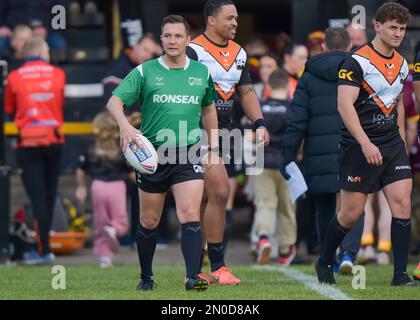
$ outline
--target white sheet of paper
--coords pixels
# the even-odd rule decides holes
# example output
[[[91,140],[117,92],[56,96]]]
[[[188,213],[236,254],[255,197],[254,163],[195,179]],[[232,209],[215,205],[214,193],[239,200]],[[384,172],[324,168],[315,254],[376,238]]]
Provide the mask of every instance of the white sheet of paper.
[[[305,192],[309,189],[308,188],[303,176],[300,170],[296,164],[295,162],[290,162],[285,168],[285,169],[287,173],[290,177],[287,181],[287,183],[291,199],[293,203]]]

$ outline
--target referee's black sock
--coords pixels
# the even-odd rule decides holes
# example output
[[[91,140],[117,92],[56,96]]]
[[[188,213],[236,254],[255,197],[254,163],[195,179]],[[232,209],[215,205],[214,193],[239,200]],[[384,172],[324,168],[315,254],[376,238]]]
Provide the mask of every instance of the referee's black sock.
[[[156,247],[157,241],[157,228],[151,229],[146,229],[139,223],[136,236],[137,249],[141,270],[141,276],[151,277],[153,276],[152,267],[153,258]]]
[[[212,272],[215,271],[221,267],[225,266],[224,260],[223,247],[223,243],[208,243],[208,254],[210,262]]]
[[[400,275],[406,272],[408,258],[409,252],[409,247],[411,228],[411,219],[404,219],[392,218],[391,229],[391,236],[392,246],[394,261],[394,275]]]
[[[328,226],[326,231],[324,247],[319,260],[320,265],[324,266],[328,266],[333,264],[335,260],[336,251],[338,247],[341,243],[347,233],[351,229],[347,229],[341,226],[337,218],[336,214],[331,220]]]
[[[225,254],[227,247],[227,245],[231,235],[233,226],[233,211],[232,209],[228,209],[227,211],[226,209],[225,222],[225,226],[223,240],[223,254]]]
[[[200,272],[200,264],[202,249],[202,236],[201,231],[200,222],[190,222],[181,225],[181,249],[184,257],[186,269],[186,276],[189,277],[196,275]]]

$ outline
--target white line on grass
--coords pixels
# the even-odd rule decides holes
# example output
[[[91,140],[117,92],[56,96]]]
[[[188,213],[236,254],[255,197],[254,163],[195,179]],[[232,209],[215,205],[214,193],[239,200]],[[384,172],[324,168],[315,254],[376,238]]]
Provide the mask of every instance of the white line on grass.
[[[278,271],[282,273],[286,276],[302,283],[307,287],[315,291],[319,294],[328,298],[335,300],[353,300],[338,289],[327,285],[323,285],[319,283],[316,277],[308,275],[297,270],[289,267],[264,266],[255,266],[255,268],[261,270]]]

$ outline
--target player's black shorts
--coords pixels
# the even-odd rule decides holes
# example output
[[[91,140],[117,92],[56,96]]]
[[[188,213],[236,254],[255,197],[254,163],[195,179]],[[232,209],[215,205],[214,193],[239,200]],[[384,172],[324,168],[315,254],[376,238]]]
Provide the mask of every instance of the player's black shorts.
[[[222,157],[223,161],[224,161],[226,170],[229,178],[238,176],[244,172],[244,169],[242,161],[242,156],[241,154],[241,159],[234,159],[234,151],[232,148],[229,153],[224,155],[220,152],[219,156]]]
[[[412,171],[404,144],[401,140],[399,143],[389,146],[379,147],[381,153],[383,158],[383,162],[381,166],[369,165],[359,145],[340,146],[339,183],[341,189],[348,191],[367,193],[374,193],[380,190],[387,185],[397,181],[412,178]]]
[[[136,177],[137,185],[142,191],[150,193],[163,193],[168,191],[172,185],[192,180],[203,179],[203,168],[200,162],[193,163],[184,155],[190,148],[189,146],[186,150],[184,149],[177,154],[177,159],[176,163],[171,163],[159,164],[155,173],[150,175],[136,173]],[[160,156],[158,155],[160,160]]]

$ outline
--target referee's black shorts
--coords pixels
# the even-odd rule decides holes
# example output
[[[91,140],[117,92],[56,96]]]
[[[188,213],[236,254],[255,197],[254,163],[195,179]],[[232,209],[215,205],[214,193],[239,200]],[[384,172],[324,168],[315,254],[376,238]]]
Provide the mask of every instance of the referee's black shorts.
[[[145,192],[152,193],[164,193],[168,191],[172,185],[192,180],[196,180],[198,179],[203,180],[203,168],[199,160],[199,146],[198,144],[179,149],[172,149],[175,153],[175,157],[168,163],[163,164],[159,163],[156,172],[153,174],[142,174],[136,171],[136,180],[138,188]],[[195,152],[196,158],[192,159],[188,154],[192,147],[196,148],[198,152]],[[165,150],[163,155],[167,156],[169,151]],[[159,149],[158,151],[158,156],[160,160],[162,155],[159,155]]]
[[[412,171],[407,153],[402,140],[390,146],[378,146],[383,158],[383,162],[381,166],[376,166],[368,164],[360,145],[354,145],[340,146],[339,169],[339,180],[340,188],[347,191],[366,193],[374,193],[382,189],[387,185],[397,181],[412,178]]]

